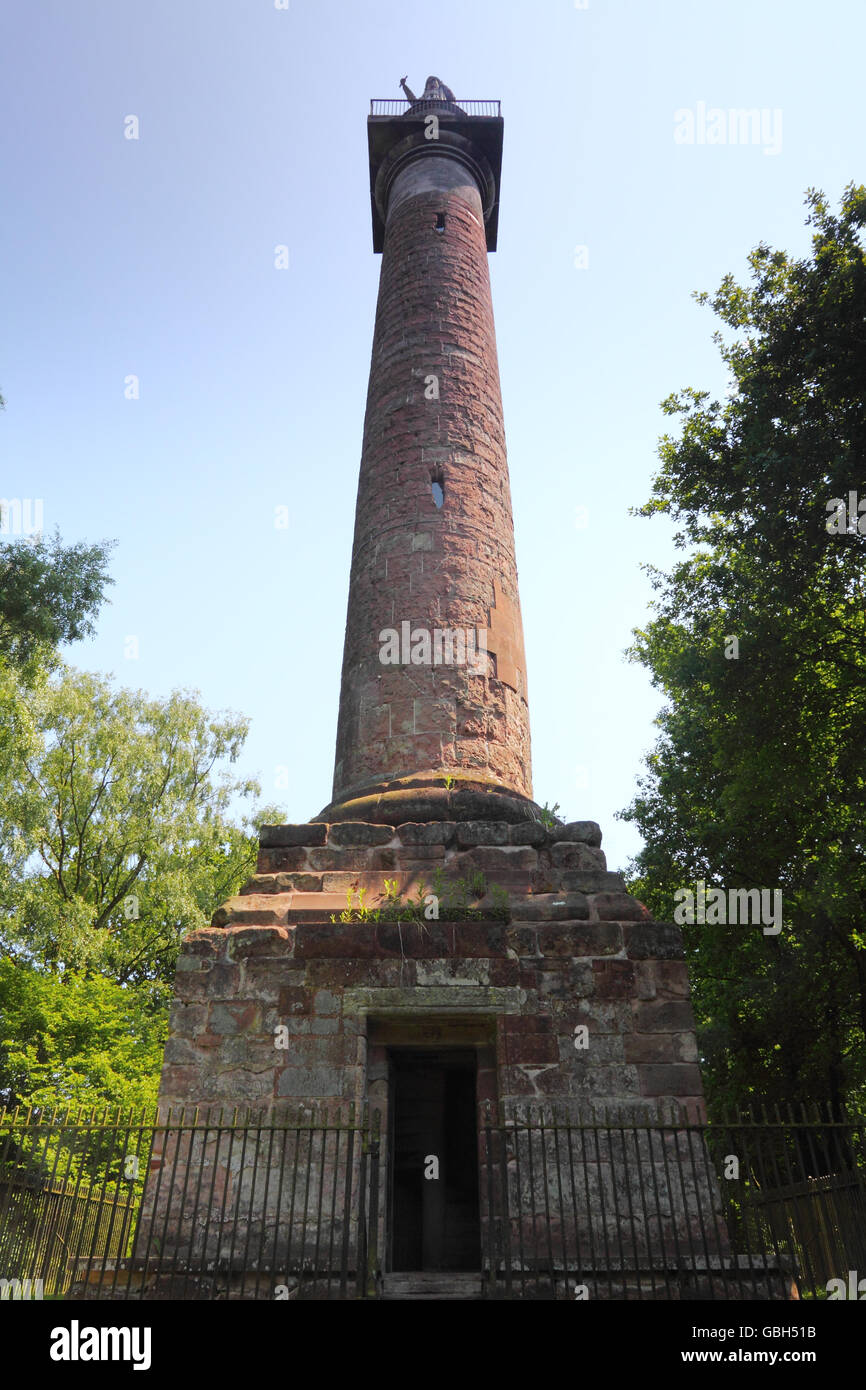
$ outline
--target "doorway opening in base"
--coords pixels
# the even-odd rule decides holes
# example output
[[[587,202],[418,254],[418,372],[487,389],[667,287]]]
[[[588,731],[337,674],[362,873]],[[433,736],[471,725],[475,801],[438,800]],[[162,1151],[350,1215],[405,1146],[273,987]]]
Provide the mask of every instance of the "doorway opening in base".
[[[392,1271],[479,1271],[481,1255],[478,1170],[479,1154],[477,1120],[477,1050],[442,1048],[389,1048],[390,1111],[389,1140],[391,1263]]]

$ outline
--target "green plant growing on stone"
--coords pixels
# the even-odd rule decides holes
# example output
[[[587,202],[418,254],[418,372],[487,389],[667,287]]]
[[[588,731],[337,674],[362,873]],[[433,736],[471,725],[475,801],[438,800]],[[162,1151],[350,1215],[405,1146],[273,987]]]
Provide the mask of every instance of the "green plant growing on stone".
[[[549,807],[546,801],[544,807],[541,808],[539,814],[535,819],[544,825],[547,830],[551,830],[558,824],[563,824],[560,818],[557,814],[560,809],[560,803],[554,803],[553,807]]]
[[[418,883],[414,899],[403,898],[399,890],[399,879],[385,879],[382,905],[376,908],[367,905],[367,889],[357,889],[357,904],[353,905],[353,888],[348,888],[346,896],[346,908],[338,915],[330,914],[331,923],[401,921],[416,922],[426,934],[428,898],[431,892],[439,900],[440,915],[458,920],[482,920],[489,918],[510,920],[508,893],[494,884],[489,889],[484,872],[476,871],[469,877],[446,882],[441,865],[433,870],[433,886],[432,891],[424,882]],[[489,890],[493,899],[492,906],[486,908],[470,905],[487,896]]]
[[[507,890],[502,885],[494,884],[490,888],[490,893],[493,903],[493,911],[497,916],[501,915],[505,921],[510,920],[510,902]]]
[[[455,778],[449,774],[443,780],[444,788],[449,792],[455,787]]]
[[[338,915],[341,923],[376,921],[380,919],[380,910],[371,908],[366,905],[367,888],[358,888],[357,893],[358,903],[357,907],[352,907],[352,889],[350,886],[346,893],[347,907]],[[331,913],[331,921],[337,921],[335,915]]]
[[[476,870],[473,874],[470,883],[470,890],[472,898],[483,898],[487,892],[487,884],[485,874],[481,870]]]

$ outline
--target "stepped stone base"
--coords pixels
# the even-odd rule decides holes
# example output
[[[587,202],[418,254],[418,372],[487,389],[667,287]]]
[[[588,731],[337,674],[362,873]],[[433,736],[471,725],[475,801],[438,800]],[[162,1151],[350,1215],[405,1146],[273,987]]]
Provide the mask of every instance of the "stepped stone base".
[[[162,1116],[176,1125],[180,1110],[202,1107],[253,1109],[264,1120],[310,1107],[350,1101],[373,1109],[384,1141],[376,1199],[382,1215],[371,1265],[388,1271],[389,1126],[395,1103],[395,1056],[406,1048],[474,1054],[476,1100],[499,1114],[556,1106],[559,1116],[652,1120],[670,1101],[674,1124],[705,1119],[696,1041],[680,930],[654,920],[607,868],[598,825],[588,821],[550,828],[526,821],[323,822],[262,828],[256,876],[214,915],[213,925],[186,938],[180,956],[160,1093]],[[155,1145],[141,1225],[159,1232],[160,1249],[205,1267],[220,1255],[218,1232],[209,1245],[184,1223],[184,1173],[199,1170],[221,1195],[240,1240],[266,1238],[288,1262],[291,1222],[273,1184],[260,1191],[255,1144],[221,1157],[213,1135]],[[587,1205],[577,1220],[582,1249],[605,1249],[607,1210],[639,1210],[646,1173],[664,1191],[670,1141],[657,1141],[633,1175],[604,1140],[581,1158]],[[488,1152],[478,1128],[479,1192],[489,1192],[509,1173],[513,1248],[521,1248],[526,1207],[543,1212],[573,1175],[565,1149],[548,1173],[523,1163],[531,1188],[518,1181],[516,1145],[529,1144],[526,1134]],[[641,1237],[650,1266],[668,1261],[670,1241],[697,1238],[703,1214],[714,1231],[720,1204],[709,1173],[668,1198],[661,1233],[648,1229]],[[317,1204],[341,1182],[335,1155],[307,1160],[288,1140],[291,1160],[301,1171],[299,1190]],[[355,1247],[361,1236],[354,1206],[347,1226],[316,1215],[306,1239]],[[557,1268],[566,1269],[561,1222],[550,1228]],[[481,1247],[488,1250],[489,1214],[481,1202]],[[723,1233],[711,1249],[719,1260],[727,1254]]]
[[[434,821],[389,826],[365,821],[263,827],[256,874],[239,894],[215,912],[212,927],[186,937],[181,952],[160,1094],[161,1106],[209,1105],[272,1107],[282,1102],[385,1099],[388,1045],[459,1043],[479,1047],[478,1100],[610,1104],[655,1112],[659,1098],[677,1101],[695,1118],[702,1117],[702,1091],[681,935],[677,927],[652,921],[645,907],[627,894],[621,875],[607,871],[599,827],[589,820],[549,829],[536,821]],[[439,910],[438,918],[339,921],[349,902],[375,912],[384,905],[387,878],[392,892]],[[453,884],[463,879],[460,910],[454,910]]]

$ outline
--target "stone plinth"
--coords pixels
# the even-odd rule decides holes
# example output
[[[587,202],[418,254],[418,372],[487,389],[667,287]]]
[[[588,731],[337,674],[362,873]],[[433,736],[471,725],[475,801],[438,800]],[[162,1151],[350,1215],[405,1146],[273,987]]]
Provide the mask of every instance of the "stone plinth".
[[[389,826],[348,823],[266,827],[262,832],[257,874],[239,895],[217,910],[212,928],[189,935],[182,947],[160,1094],[160,1105],[270,1105],[289,1100],[362,1100],[375,1093],[376,1029],[381,1019],[412,1018],[445,1035],[455,1020],[485,1020],[491,1049],[489,1064],[480,1074],[480,1100],[654,1104],[663,1097],[700,1110],[702,1093],[680,929],[653,921],[644,907],[626,893],[621,875],[607,871],[598,825],[584,821],[551,830],[532,820],[523,824],[435,822]],[[420,919],[385,906],[388,892],[424,906]],[[340,921],[341,913],[358,917],[361,903],[370,920]]]

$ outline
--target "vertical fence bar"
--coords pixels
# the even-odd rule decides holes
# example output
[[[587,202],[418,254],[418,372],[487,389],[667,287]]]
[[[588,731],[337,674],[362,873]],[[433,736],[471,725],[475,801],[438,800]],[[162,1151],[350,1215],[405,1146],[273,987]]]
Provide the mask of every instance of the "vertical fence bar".
[[[369,1146],[369,1114],[367,1102],[361,1106],[360,1127],[359,1199],[357,1248],[356,1291],[358,1297],[363,1299],[367,1297],[367,1269],[368,1247],[367,1213],[368,1207],[367,1197]]]
[[[355,1103],[349,1103],[346,1157],[346,1177],[344,1186],[343,1223],[340,1264],[340,1298],[344,1300],[347,1296],[351,1229],[351,1203],[354,1173],[355,1117]]]
[[[370,1164],[370,1238],[368,1244],[368,1257],[369,1267],[367,1276],[375,1298],[379,1297],[378,1264],[378,1233],[379,1187],[380,1133],[381,1116],[378,1109],[374,1109],[372,1116],[372,1126]]]
[[[514,1141],[515,1181],[515,1210],[517,1221],[518,1248],[521,1297],[525,1296],[526,1288],[526,1257],[525,1250],[520,1156],[520,1132],[519,1109],[515,1106],[514,1117],[511,1129]],[[505,1200],[505,1210],[510,1221],[511,1206],[508,1187],[506,1187]]]
[[[487,1298],[496,1298],[497,1268],[498,1262],[494,1210],[494,1176],[490,1103],[488,1099],[484,1104],[482,1124],[485,1139],[487,1216],[487,1238],[486,1242],[488,1267],[487,1276]]]

